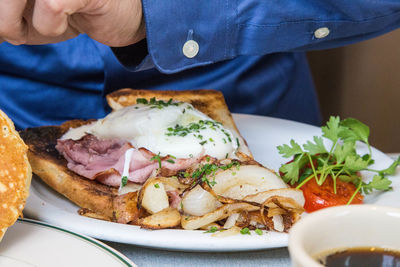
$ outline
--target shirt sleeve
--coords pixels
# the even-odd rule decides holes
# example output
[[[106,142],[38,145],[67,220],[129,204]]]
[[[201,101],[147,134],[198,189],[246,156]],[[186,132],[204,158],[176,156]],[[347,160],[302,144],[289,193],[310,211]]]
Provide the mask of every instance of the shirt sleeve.
[[[254,0],[214,0],[210,1],[188,0],[142,0],[146,26],[146,32],[148,55],[156,68],[165,73],[173,73],[197,66],[201,66],[233,58],[240,55],[260,55],[279,52],[301,51],[332,48],[371,38],[395,29],[400,26],[400,0],[301,0],[297,1],[289,0],[270,0],[266,1]]]

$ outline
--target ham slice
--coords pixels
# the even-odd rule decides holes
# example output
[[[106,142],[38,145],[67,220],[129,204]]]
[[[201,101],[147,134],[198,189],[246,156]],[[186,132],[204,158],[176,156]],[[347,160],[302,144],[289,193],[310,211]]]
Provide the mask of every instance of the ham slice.
[[[123,170],[125,158],[125,152],[132,147],[131,143],[116,139],[100,140],[95,135],[87,134],[78,140],[67,139],[65,140],[57,140],[56,148],[64,157],[68,162],[67,167],[71,170],[80,175],[91,180],[96,180],[104,184],[116,187],[119,187]],[[128,180],[135,183],[143,184],[158,167],[159,169],[159,164],[157,160],[151,160],[156,155],[144,148],[134,149],[132,155],[132,159],[130,163]],[[184,159],[183,158],[171,160],[171,156],[161,158],[161,174],[175,175],[178,171],[186,169],[190,166],[200,161],[200,157]]]
[[[178,208],[179,204],[180,204],[182,199],[181,198],[179,192],[175,190],[169,190],[171,191],[167,191],[168,199],[169,197],[169,203],[171,208]]]

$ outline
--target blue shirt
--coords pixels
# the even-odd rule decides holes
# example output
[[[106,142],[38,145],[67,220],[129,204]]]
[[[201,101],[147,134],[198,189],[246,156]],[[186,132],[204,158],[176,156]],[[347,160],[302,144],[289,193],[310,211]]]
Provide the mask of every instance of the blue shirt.
[[[104,100],[105,94],[117,89],[126,87],[142,89],[217,89],[223,92],[231,111],[236,112],[266,115],[296,120],[318,125],[320,119],[317,101],[305,56],[302,51],[335,47],[370,38],[394,29],[400,25],[400,1],[379,0],[327,0],[323,1],[309,0],[290,0],[268,1],[245,0],[239,1],[220,0],[208,1],[183,0],[165,1],[143,0],[147,34],[147,50],[134,44],[129,50],[135,64],[120,63],[110,48],[96,42],[84,35],[62,43],[37,46],[13,46],[7,43],[0,44],[0,106],[14,121],[18,128],[56,124],[75,118],[98,118],[104,116],[109,110]],[[199,46],[199,53],[194,58],[187,58],[181,51],[186,40],[195,40]],[[327,28],[329,34],[323,38],[315,33],[322,28]]]

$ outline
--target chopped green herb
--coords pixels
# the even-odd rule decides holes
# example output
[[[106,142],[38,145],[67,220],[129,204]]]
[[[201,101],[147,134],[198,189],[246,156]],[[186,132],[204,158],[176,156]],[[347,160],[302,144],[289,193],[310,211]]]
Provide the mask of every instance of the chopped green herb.
[[[121,187],[125,187],[126,186],[128,181],[128,177],[126,176],[122,176],[121,181]]]
[[[162,166],[161,167],[161,162],[160,153],[156,154],[158,155],[153,156],[150,160],[151,161],[155,161],[156,160],[158,162],[160,170]]]
[[[159,184],[157,183],[155,184],[154,185],[155,188],[160,188]]]
[[[198,143],[201,145],[203,145],[207,143],[207,141],[203,141]]]
[[[175,161],[171,159],[167,159],[166,161],[173,164],[175,163]]]
[[[183,103],[181,102],[173,102],[172,99],[167,100],[169,101],[158,100],[154,97],[148,101],[148,100],[144,98],[140,98],[136,99],[136,103],[139,104],[149,105],[151,109],[152,108],[156,108],[161,109],[165,107],[173,105],[174,106],[178,106]]]
[[[218,228],[214,226],[211,226],[213,227],[209,227],[211,228],[203,233],[214,233],[219,230],[218,229]]]
[[[216,184],[218,183],[216,182],[214,177],[214,180],[210,181],[209,181],[207,177],[202,177],[202,179],[201,177],[202,181],[207,183],[208,185],[208,186],[212,187]]]
[[[148,103],[147,99],[143,98],[138,98],[137,100],[136,98],[136,103],[139,104],[148,104]]]
[[[241,229],[240,232],[242,235],[251,235],[249,228],[246,227],[246,228]]]
[[[239,148],[240,147],[240,143],[238,138],[236,138],[237,147]]]
[[[263,235],[263,231],[262,230],[257,228],[256,230],[255,228],[255,233],[259,235]]]

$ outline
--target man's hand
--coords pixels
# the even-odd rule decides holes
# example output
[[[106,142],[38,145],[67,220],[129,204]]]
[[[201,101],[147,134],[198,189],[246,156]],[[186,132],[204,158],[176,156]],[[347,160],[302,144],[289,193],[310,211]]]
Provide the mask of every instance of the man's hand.
[[[74,37],[81,33],[86,33],[92,38],[104,44],[111,46],[126,46],[137,42],[141,40],[145,37],[145,27],[142,12],[141,0],[0,0],[0,42],[7,41],[13,44],[39,44],[60,42]]]

